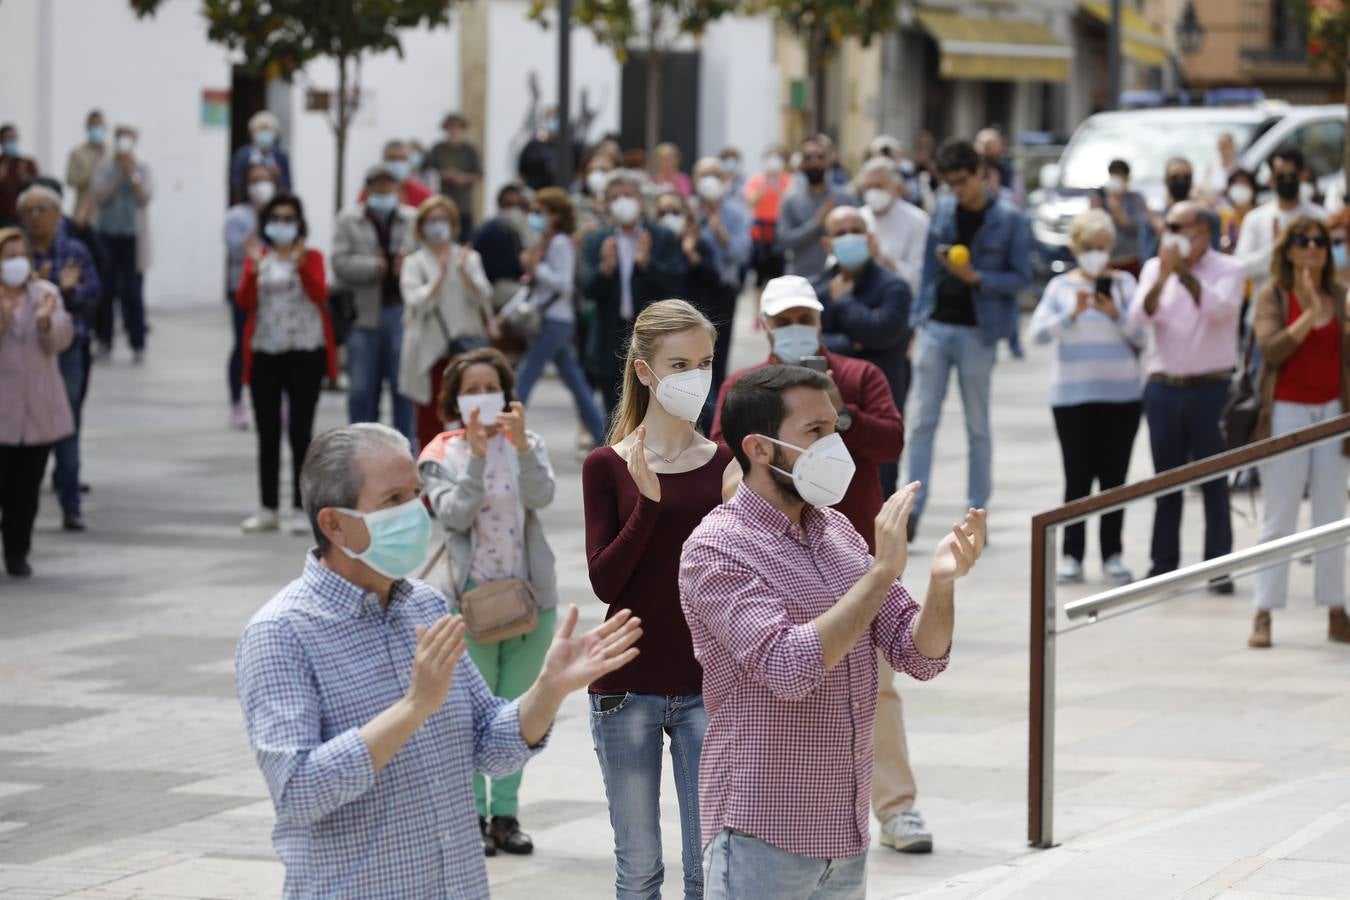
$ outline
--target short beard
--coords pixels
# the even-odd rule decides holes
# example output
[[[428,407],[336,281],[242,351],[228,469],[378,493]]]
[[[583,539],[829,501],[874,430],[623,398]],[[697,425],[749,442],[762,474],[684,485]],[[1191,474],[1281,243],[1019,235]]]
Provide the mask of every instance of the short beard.
[[[769,474],[781,497],[788,502],[803,504],[806,503],[796,488],[793,479],[780,473],[777,469],[790,470],[786,464],[782,448],[775,445],[771,465],[777,468],[770,468]]]

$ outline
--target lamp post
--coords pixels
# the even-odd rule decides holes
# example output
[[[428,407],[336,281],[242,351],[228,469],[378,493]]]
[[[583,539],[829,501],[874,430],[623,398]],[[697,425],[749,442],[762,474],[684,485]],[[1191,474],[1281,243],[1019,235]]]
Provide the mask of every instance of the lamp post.
[[[1121,60],[1120,56],[1121,20],[1121,0],[1110,0],[1110,20],[1107,33],[1108,47],[1108,94],[1107,109],[1116,109],[1120,103],[1121,83]]]
[[[570,106],[570,27],[574,0],[559,0],[558,109],[558,118],[556,170],[559,182],[564,189],[570,188],[573,175],[573,145]]]
[[[1205,30],[1196,13],[1193,0],[1187,0],[1177,24],[1175,33],[1178,46],[1183,55],[1191,55],[1198,51],[1204,41]]]

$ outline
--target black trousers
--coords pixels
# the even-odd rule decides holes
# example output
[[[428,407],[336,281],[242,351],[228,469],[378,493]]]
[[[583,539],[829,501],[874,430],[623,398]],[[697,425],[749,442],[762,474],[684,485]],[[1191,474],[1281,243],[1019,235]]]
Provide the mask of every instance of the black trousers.
[[[253,353],[249,387],[253,405],[258,442],[260,498],[262,507],[275,510],[279,507],[281,416],[283,394],[287,400],[289,437],[292,456],[292,507],[301,508],[299,480],[300,470],[312,436],[315,412],[325,372],[327,351],[320,349],[311,351],[293,351],[279,354]]]
[[[1065,481],[1065,503],[1088,496],[1092,491],[1094,481],[1104,490],[1122,485],[1125,481],[1134,442],[1141,418],[1142,403],[1089,403],[1052,408],[1062,452]],[[1120,553],[1124,511],[1118,510],[1101,516],[1099,524],[1099,543],[1103,561]],[[1085,526],[1082,522],[1065,527],[1062,554],[1081,562],[1084,556]]]
[[[33,528],[39,505],[40,490],[51,445],[0,445],[0,534],[3,540],[3,554],[6,562],[20,562],[26,560],[30,551]]]

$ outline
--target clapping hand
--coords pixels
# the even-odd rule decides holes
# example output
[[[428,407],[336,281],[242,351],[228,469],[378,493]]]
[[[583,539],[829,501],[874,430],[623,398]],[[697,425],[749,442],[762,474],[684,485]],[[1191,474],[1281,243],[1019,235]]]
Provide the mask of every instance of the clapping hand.
[[[601,259],[600,266],[602,273],[608,276],[613,274],[617,267],[617,244],[615,238],[612,236],[607,238],[602,242],[601,249]]]
[[[642,634],[640,619],[633,618],[630,610],[621,610],[598,627],[579,636],[572,637],[579,615],[577,606],[573,603],[568,608],[548,650],[538,681],[561,696],[581,689],[607,673],[615,671],[632,661],[640,652],[634,645]]]
[[[634,263],[637,268],[645,268],[650,260],[652,245],[651,233],[644,228],[640,232],[637,239]]]
[[[455,669],[466,649],[464,639],[466,627],[460,615],[445,615],[429,628],[420,624],[415,628],[417,641],[410,681],[405,697],[419,716],[426,718],[436,712],[444,703],[451,686]]]
[[[933,581],[944,584],[951,584],[968,574],[983,551],[987,540],[987,510],[971,508],[968,512],[963,522],[953,526],[952,530],[939,544],[935,551],[931,574]]]
[[[920,484],[916,481],[904,486],[890,497],[875,518],[875,564],[891,581],[903,575],[908,561],[908,523]]]
[[[43,296],[38,305],[35,316],[36,325],[39,331],[44,333],[50,329],[52,317],[57,309],[57,295],[53,293],[48,293]]]
[[[525,427],[525,410],[523,404],[518,401],[511,401],[508,409],[497,415],[496,424],[499,431],[503,433],[518,453],[523,454],[529,450]]]
[[[841,270],[835,275],[831,279],[829,283],[829,294],[833,300],[838,300],[843,296],[852,292],[854,284],[852,278]]]
[[[68,292],[74,290],[78,285],[81,279],[81,268],[79,264],[73,260],[68,260],[61,269],[59,275],[59,287],[64,292]]]
[[[661,502],[661,488],[659,479],[647,462],[645,442],[646,432],[645,426],[640,426],[637,431],[635,440],[630,450],[628,462],[628,470],[641,495],[655,502]]]
[[[475,406],[470,411],[464,422],[465,438],[469,445],[471,454],[477,458],[482,459],[486,458],[488,439],[486,429],[480,419],[480,408]]]

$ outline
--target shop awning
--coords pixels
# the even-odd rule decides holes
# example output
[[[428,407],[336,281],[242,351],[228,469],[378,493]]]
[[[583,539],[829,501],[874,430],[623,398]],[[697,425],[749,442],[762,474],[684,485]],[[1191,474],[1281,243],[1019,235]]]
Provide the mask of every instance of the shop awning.
[[[1122,6],[1121,15],[1121,53],[1126,57],[1143,66],[1166,66],[1169,58],[1166,42],[1161,34],[1134,9]],[[1111,17],[1109,4],[1102,2],[1086,2],[1080,4],[1081,9],[1089,16],[1109,27]]]
[[[944,79],[961,79],[1007,81],[1066,81],[1070,78],[1071,49],[1045,27],[1033,22],[1016,19],[994,19],[966,16],[948,11],[921,9],[915,12],[920,25],[938,43],[941,54],[939,72]]]

